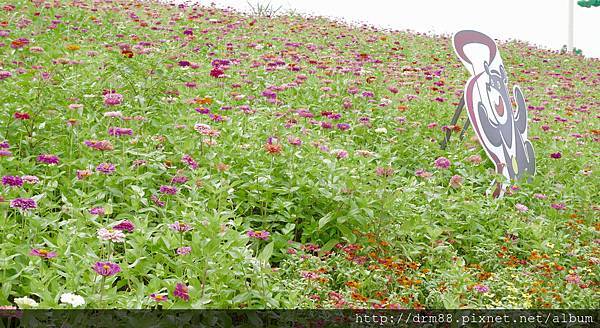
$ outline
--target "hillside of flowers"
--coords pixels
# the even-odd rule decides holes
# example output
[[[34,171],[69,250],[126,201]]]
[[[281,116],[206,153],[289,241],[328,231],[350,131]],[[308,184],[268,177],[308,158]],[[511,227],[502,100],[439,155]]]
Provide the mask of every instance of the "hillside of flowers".
[[[537,173],[531,183],[517,182],[498,200],[487,194],[496,178],[493,166],[470,129],[462,141],[455,135],[444,151],[438,146],[448,128],[460,132],[462,125],[448,126],[469,75],[455,55],[449,37],[383,30],[295,14],[267,17],[208,6],[172,5],[146,1],[111,0],[77,1],[14,0],[0,7],[0,306],[4,308],[163,308],[598,308],[600,249],[600,167],[600,60],[539,49],[521,42],[498,42],[511,84],[520,84],[528,102],[529,134],[537,155]]]

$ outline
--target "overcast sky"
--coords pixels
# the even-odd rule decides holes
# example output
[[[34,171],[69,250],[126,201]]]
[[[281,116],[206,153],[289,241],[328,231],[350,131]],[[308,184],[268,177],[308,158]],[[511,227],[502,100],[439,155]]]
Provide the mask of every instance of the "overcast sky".
[[[519,39],[552,49],[559,49],[567,43],[568,11],[568,2],[577,0],[368,0],[364,1],[350,0],[270,0],[272,5],[278,6],[282,5],[285,10],[293,9],[299,12],[341,18],[351,22],[362,22],[401,30],[408,29],[420,32],[431,32],[439,34],[450,33],[463,29],[476,29],[500,40]],[[575,5],[575,29],[574,46],[583,50],[585,56],[600,58],[600,7],[592,8],[583,8]],[[207,4],[215,2],[219,8],[229,6],[242,10],[248,10],[248,0],[195,0]],[[257,2],[267,4],[269,0],[249,0],[254,6]]]

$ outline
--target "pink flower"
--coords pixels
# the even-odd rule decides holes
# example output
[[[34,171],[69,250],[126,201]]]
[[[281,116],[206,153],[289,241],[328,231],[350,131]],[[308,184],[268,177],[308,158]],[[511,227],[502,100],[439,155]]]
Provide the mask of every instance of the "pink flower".
[[[192,249],[190,246],[184,246],[177,249],[176,252],[179,255],[186,255],[190,253],[191,253]]]
[[[42,154],[37,157],[37,161],[40,162],[47,164],[57,164],[59,163],[59,159],[56,155],[46,154]]]
[[[454,175],[450,178],[450,182],[449,183],[452,188],[458,188],[462,186],[462,184],[463,178],[459,175]]]
[[[159,192],[165,194],[174,195],[176,194],[178,190],[177,188],[172,186],[162,185],[159,190]]]
[[[478,285],[473,286],[473,289],[478,292],[481,293],[486,293],[490,291],[489,287],[485,285],[480,284],[476,284]]]
[[[164,302],[168,300],[168,299],[167,295],[156,294],[154,293],[150,295],[150,298],[157,302]]]
[[[104,95],[104,104],[108,106],[115,106],[121,104],[123,100],[123,96],[121,94],[115,93],[108,93]]]
[[[190,299],[189,295],[189,291],[187,286],[181,283],[177,283],[173,293],[174,296],[183,300],[187,301]]]
[[[378,176],[387,177],[391,177],[394,173],[394,169],[391,167],[377,167],[376,169],[376,173]]]
[[[565,280],[569,283],[574,284],[580,284],[581,282],[581,278],[575,273],[574,273],[566,276]]]
[[[522,212],[526,212],[528,211],[528,207],[522,204],[519,203],[515,205],[515,207],[518,211]]]
[[[250,238],[254,238],[258,239],[267,240],[269,237],[270,233],[266,231],[257,231],[251,230],[247,232],[247,234]]]
[[[110,229],[102,228],[98,230],[98,237],[102,240],[107,241],[111,241],[117,243],[124,242],[125,240],[125,236],[120,230],[116,230]]]
[[[89,213],[93,215],[103,216],[105,213],[105,209],[102,207],[94,207],[89,210]]]
[[[112,276],[120,272],[121,270],[120,266],[118,264],[111,262],[96,262],[93,267],[92,267],[95,272],[105,277],[110,276]]]
[[[566,209],[566,205],[563,203],[555,203],[551,204],[551,207],[557,210],[562,210]]]
[[[467,162],[468,161],[473,164],[478,164],[482,162],[482,160],[481,156],[477,155],[471,155],[471,156],[467,158]]]
[[[547,196],[545,194],[537,193],[535,194],[534,195],[535,198],[543,200],[547,198]]]
[[[424,170],[425,169],[419,169],[415,171],[415,175],[419,177],[425,178],[429,178],[432,177],[433,174]]]
[[[30,251],[29,255],[33,256],[37,256],[45,259],[49,259],[53,258],[57,256],[57,253],[43,249],[35,249],[35,248]]]
[[[198,167],[198,163],[193,159],[191,155],[186,154],[182,156],[182,161],[188,165],[191,169],[197,169]]]
[[[180,233],[186,232],[192,230],[192,227],[188,224],[183,222],[175,221],[174,223],[169,225],[169,227],[173,230],[177,232],[182,232]]]
[[[441,169],[447,169],[450,167],[451,163],[447,158],[443,157],[439,157],[439,158],[435,160],[434,164],[436,168]]]

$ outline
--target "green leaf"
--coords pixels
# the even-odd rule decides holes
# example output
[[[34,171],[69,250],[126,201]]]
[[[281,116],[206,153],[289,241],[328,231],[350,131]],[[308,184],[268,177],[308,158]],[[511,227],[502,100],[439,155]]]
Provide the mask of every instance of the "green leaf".
[[[272,255],[274,246],[274,242],[272,241],[264,247],[260,254],[258,255],[258,259],[265,262],[265,263],[269,261],[269,260]]]

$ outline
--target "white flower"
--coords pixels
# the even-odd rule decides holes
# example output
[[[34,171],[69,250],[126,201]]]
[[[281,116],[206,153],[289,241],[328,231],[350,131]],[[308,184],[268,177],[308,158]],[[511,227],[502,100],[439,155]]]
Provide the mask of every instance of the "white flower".
[[[388,132],[386,128],[384,127],[379,128],[375,129],[375,132],[378,133],[382,133],[384,134]]]
[[[22,309],[29,308],[34,308],[38,306],[38,303],[34,300],[28,297],[23,297],[21,298],[15,298],[14,301],[17,306]]]
[[[109,240],[116,243],[120,242],[124,242],[125,238],[125,237],[124,233],[118,230],[109,229],[103,228],[102,228],[98,230],[98,237],[102,240],[107,241]]]
[[[61,303],[69,304],[74,307],[77,307],[85,304],[85,301],[83,297],[75,294],[70,293],[66,293],[61,295],[60,299]]]

